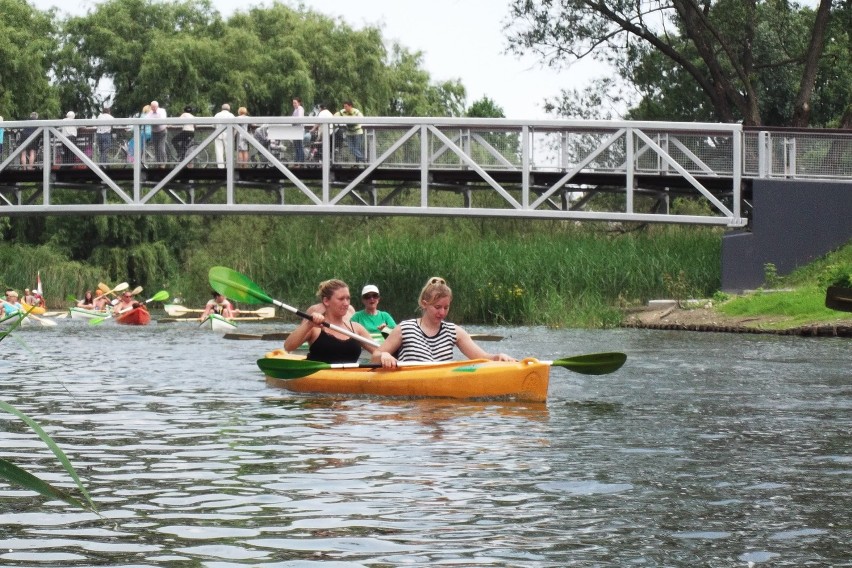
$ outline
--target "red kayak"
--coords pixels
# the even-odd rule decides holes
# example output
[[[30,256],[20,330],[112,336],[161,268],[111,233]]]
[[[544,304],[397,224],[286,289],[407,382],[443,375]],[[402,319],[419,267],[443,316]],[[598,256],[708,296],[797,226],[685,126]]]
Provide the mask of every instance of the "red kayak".
[[[113,316],[117,324],[132,325],[147,325],[151,319],[149,312],[143,307],[137,307]]]

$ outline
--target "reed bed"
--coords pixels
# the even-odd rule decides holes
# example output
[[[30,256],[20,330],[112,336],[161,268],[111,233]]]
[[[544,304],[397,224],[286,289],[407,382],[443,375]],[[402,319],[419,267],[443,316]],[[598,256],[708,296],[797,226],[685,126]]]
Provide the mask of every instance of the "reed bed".
[[[314,303],[318,282],[338,277],[349,283],[354,305],[360,309],[359,290],[367,283],[377,284],[382,291],[381,307],[399,319],[416,316],[419,291],[429,276],[444,276],[455,293],[450,319],[465,324],[544,325],[555,327],[609,327],[619,325],[624,307],[671,295],[672,282],[678,283],[680,293],[695,297],[707,297],[719,289],[721,233],[718,229],[666,226],[652,226],[628,232],[610,226],[546,221],[533,223],[508,220],[332,217],[226,217],[210,222],[204,241],[175,252],[153,243],[123,272],[114,251],[93,256],[86,265],[74,262],[50,248],[0,244],[0,275],[4,283],[18,288],[35,285],[35,272],[40,270],[47,287],[49,305],[62,305],[67,294],[80,294],[103,280],[111,285],[126,280],[152,290],[166,289],[182,297],[187,305],[199,305],[211,295],[206,274],[212,265],[225,265],[246,274],[273,297],[302,309]]]
[[[220,236],[211,235],[211,247],[192,254],[185,265],[189,278],[180,285],[192,297],[208,295],[204,276],[211,265],[223,264],[245,273],[275,298],[301,308],[316,302],[315,291],[320,281],[337,277],[349,283],[355,306],[361,308],[358,295],[363,284],[377,284],[382,291],[381,307],[399,319],[416,316],[418,294],[427,277],[443,276],[455,292],[451,319],[460,323],[586,327],[609,327],[619,325],[624,307],[667,295],[667,282],[678,281],[688,296],[710,296],[719,288],[721,233],[711,229],[660,227],[629,233],[610,234],[559,226],[550,231],[500,231],[497,224],[438,222],[439,230],[426,234],[421,223],[377,222],[358,223],[347,217],[345,222],[315,220],[266,229],[265,243],[248,246],[242,241],[213,256],[217,241],[228,242],[227,230]]]

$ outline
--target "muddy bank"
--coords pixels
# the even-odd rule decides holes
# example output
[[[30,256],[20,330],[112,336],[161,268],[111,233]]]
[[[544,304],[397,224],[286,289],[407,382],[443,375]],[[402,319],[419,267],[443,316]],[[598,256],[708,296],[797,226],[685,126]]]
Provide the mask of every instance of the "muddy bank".
[[[852,337],[852,319],[831,323],[817,323],[787,327],[783,325],[784,318],[778,317],[733,317],[718,313],[710,307],[683,309],[676,307],[646,308],[632,310],[627,313],[622,323],[622,327],[662,330],[697,331],[737,333],[751,333],[829,337]]]

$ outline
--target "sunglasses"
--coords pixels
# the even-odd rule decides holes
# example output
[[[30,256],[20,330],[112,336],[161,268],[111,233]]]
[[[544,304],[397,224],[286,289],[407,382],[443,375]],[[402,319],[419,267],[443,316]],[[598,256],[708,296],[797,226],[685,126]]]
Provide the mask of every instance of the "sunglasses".
[[[379,295],[377,294],[371,293],[363,296],[364,299],[378,299],[379,297]]]

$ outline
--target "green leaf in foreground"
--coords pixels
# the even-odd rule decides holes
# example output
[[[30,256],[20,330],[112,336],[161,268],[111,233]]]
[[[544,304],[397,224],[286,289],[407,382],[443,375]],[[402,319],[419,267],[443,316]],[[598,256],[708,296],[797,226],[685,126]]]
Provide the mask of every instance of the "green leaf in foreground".
[[[91,509],[66,492],[53,486],[12,463],[4,459],[0,458],[0,477],[34,491],[46,497],[59,499],[74,506],[84,509]]]
[[[0,469],[0,473],[9,480],[21,484],[30,489],[47,496],[58,497],[71,504],[86,509],[96,511],[96,507],[72,465],[65,454],[41,427],[31,418],[4,401],[0,401],[0,408],[18,417],[31,427],[51,450],[72,478],[87,502],[88,507],[72,497],[44,482],[31,474],[26,474],[30,477],[10,477],[5,474],[7,470],[15,474],[14,470],[7,468]],[[22,479],[35,485],[22,483]],[[14,466],[15,470],[25,471]]]

